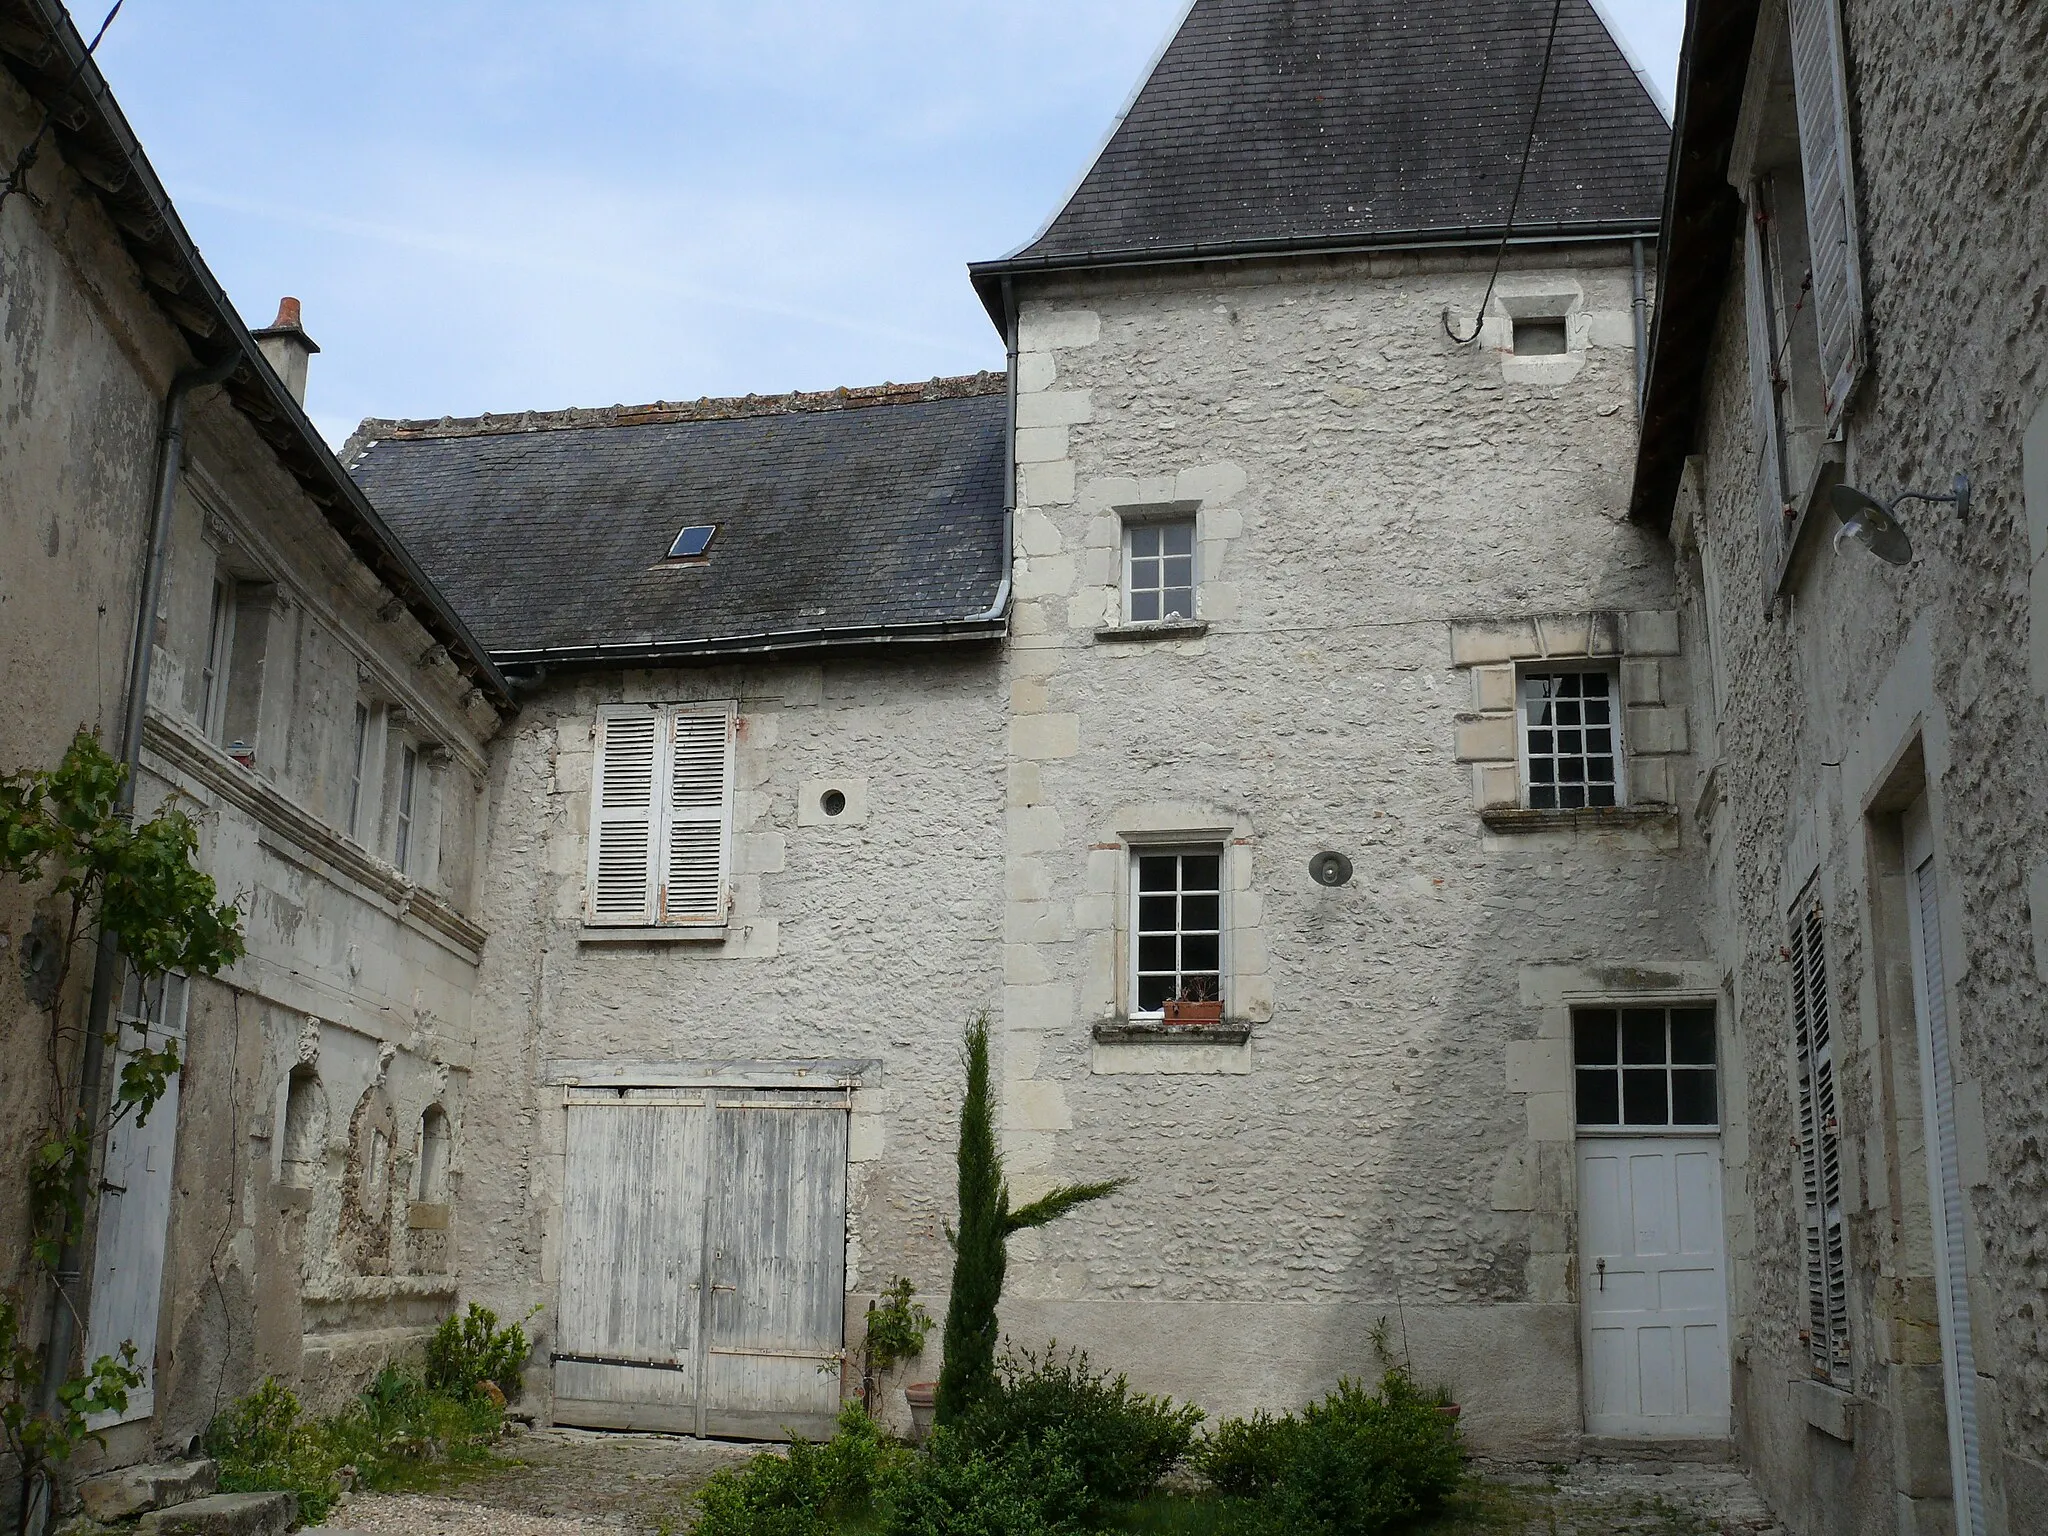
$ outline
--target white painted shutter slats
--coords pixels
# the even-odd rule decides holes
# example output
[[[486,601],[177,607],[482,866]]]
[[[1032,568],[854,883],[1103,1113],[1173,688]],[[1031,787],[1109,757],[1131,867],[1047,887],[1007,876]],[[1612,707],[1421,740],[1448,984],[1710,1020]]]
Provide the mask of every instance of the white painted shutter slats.
[[[1844,48],[1838,0],[1788,0],[1792,60],[1805,188],[1815,307],[1827,431],[1836,431],[1862,366],[1863,305],[1850,147]]]
[[[1922,1094],[1931,1102],[1930,1157],[1937,1183],[1940,1299],[1947,1315],[1952,1427],[1961,1445],[1952,1447],[1952,1459],[1959,1461],[1967,1494],[1968,1536],[1985,1531],[1980,1433],[1976,1401],[1977,1376],[1969,1294],[1965,1206],[1955,1108],[1955,1084],[1944,966],[1941,952],[1938,890],[1934,861],[1929,857],[1916,868],[1913,883],[1919,953],[1921,1000],[1926,1032],[1922,1046],[1927,1078]]]
[[[651,712],[601,716],[593,796],[590,867],[588,880],[590,921],[597,924],[645,924],[654,920],[655,866],[659,824],[656,811],[658,716]]]
[[[731,712],[681,711],[674,716],[670,736],[670,785],[662,905],[662,921],[716,923],[725,920],[730,838],[729,834],[734,732]]]
[[[1745,243],[1745,302],[1750,380],[1758,446],[1760,560],[1767,602],[1774,595],[1784,536],[1786,496],[1783,483],[1775,327],[1765,248],[1766,191],[1760,182],[1752,188]]]
[[[1849,1386],[1851,1369],[1847,1307],[1847,1264],[1839,1152],[1840,1127],[1834,1070],[1823,916],[1818,900],[1811,900],[1794,916],[1789,945],[1795,1042],[1807,1308],[1806,1333],[1814,1375],[1842,1386]]]

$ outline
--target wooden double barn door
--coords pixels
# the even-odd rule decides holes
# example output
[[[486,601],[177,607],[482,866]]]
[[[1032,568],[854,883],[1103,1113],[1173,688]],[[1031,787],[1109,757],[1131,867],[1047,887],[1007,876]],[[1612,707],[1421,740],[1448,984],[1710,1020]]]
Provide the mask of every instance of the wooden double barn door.
[[[569,1098],[554,1385],[554,1418],[563,1424],[749,1438],[828,1437],[839,1406],[844,1329],[847,1095],[810,1089],[572,1089]]]

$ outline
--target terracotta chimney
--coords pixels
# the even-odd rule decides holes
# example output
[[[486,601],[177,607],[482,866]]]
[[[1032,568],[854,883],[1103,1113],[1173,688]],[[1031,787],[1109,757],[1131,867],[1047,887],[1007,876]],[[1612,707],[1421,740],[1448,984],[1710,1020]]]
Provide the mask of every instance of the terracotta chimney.
[[[306,391],[309,356],[322,350],[305,332],[302,325],[300,301],[292,296],[281,299],[277,316],[271,326],[252,332],[265,358],[295,399],[303,405]]]

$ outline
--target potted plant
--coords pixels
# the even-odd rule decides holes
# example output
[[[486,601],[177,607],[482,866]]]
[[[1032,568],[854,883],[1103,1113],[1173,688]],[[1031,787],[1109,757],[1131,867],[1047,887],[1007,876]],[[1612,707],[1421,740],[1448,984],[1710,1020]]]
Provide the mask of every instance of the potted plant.
[[[1163,1003],[1163,1022],[1170,1026],[1198,1026],[1219,1024],[1223,1017],[1223,1006],[1218,987],[1218,978],[1211,976],[1192,976],[1184,979],[1179,994]]]

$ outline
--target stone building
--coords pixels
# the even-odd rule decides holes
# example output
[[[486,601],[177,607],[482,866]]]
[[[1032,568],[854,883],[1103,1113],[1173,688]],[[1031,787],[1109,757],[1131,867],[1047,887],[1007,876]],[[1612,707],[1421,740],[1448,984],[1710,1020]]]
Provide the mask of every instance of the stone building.
[[[2038,318],[2048,215],[2041,164],[2047,34],[2038,7],[1990,4],[1936,17],[1881,0],[1753,0],[1691,9],[1647,408],[1630,512],[1677,546],[1686,633],[1702,637],[1712,663],[1697,696],[1702,760],[1697,815],[1709,839],[1713,957],[1744,1070],[1729,1073],[1730,1111],[1747,1125],[1730,1158],[1735,1397],[1740,1450],[1798,1531],[2026,1533],[2048,1529],[2048,1368],[2043,1354],[2043,982],[2048,973],[2048,814],[2033,770],[2048,751],[2041,558],[2048,545],[2048,344]],[[1882,538],[1870,514],[1846,531],[1844,488],[1887,504],[1897,538]]]
[[[0,704],[0,767],[52,767],[81,725],[138,754],[137,811],[176,801],[199,825],[202,865],[243,914],[248,954],[215,979],[172,977],[145,1000],[130,983],[113,1000],[115,1018],[182,1045],[174,1097],[108,1140],[83,1277],[88,1358],[135,1341],[148,1380],[108,1432],[107,1457],[128,1462],[189,1441],[225,1400],[272,1372],[331,1405],[452,1306],[464,1087],[473,1061],[470,998],[484,935],[471,916],[485,817],[486,748],[511,700],[501,675],[324,444],[301,408],[311,344],[289,299],[274,326],[252,335],[226,302],[61,7],[26,1],[0,6],[0,165],[29,167],[0,204],[0,637],[10,684]],[[53,978],[51,896],[0,884],[0,1093],[0,1279],[42,1325],[47,1292],[28,1260],[23,1160],[55,1114],[53,1068],[75,1075],[76,1027],[56,1052],[39,998]],[[72,965],[67,1023],[84,1015],[91,946]],[[167,556],[149,604],[145,561],[160,505]],[[125,665],[144,605],[140,677]],[[140,682],[139,740],[122,722]]]
[[[476,1075],[463,1282],[506,1312],[542,1307],[537,1395],[570,1422],[736,1430],[823,1416],[838,1396],[832,1366],[866,1299],[898,1272],[943,1295],[957,1031],[978,1007],[998,1021],[1006,1156],[1021,1199],[1062,1178],[1131,1173],[1121,1196],[1016,1244],[1007,1329],[1085,1343],[1100,1360],[1222,1412],[1286,1406],[1375,1365],[1370,1335],[1384,1318],[1421,1373],[1461,1391],[1475,1444],[1554,1455],[1594,1433],[1726,1434],[1714,1007],[1692,812],[1691,665],[1663,541],[1625,517],[1646,243],[1655,239],[1668,131],[1652,97],[1589,5],[1540,6],[1203,3],[1191,9],[1074,195],[1038,240],[972,275],[1010,351],[1009,381],[464,421],[364,423],[349,457],[357,477],[521,688],[522,716],[495,759],[479,1025],[502,1045]],[[1624,1225],[1617,1166],[1682,1207],[1692,1249],[1659,1258],[1669,1306],[1627,1312],[1581,1295],[1581,1201],[1602,1238]],[[1656,1032],[1659,1117],[1620,1096],[1573,1108],[1573,1024]],[[1610,1244],[1615,1292],[1654,1273]]]

